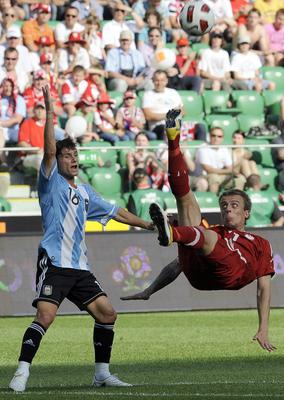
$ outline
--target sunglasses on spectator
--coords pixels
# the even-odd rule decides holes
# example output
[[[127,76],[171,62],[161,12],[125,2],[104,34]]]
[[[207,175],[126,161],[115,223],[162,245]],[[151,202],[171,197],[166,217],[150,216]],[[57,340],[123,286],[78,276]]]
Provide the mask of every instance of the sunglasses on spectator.
[[[71,14],[66,14],[66,17],[75,18],[77,17],[77,15]]]
[[[115,12],[121,12],[125,13],[125,10],[121,9],[115,9]]]
[[[5,57],[5,60],[11,61],[15,61],[19,58],[16,57],[16,58],[9,57]]]
[[[4,16],[9,17],[7,16],[14,17],[15,17],[15,14],[13,14],[5,13]]]
[[[211,134],[210,136],[214,138],[223,138],[223,135]]]
[[[149,37],[161,37],[161,35],[149,35]]]

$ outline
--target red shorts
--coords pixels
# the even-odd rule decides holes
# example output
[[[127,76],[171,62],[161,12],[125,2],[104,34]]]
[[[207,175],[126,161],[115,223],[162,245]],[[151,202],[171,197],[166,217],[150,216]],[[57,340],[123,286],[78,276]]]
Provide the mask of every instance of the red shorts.
[[[257,278],[249,260],[244,260],[242,256],[239,252],[231,250],[227,245],[226,241],[221,238],[220,237],[212,253],[206,257],[202,255],[200,251],[181,244],[178,246],[179,260],[183,271],[192,286],[199,290],[236,290],[242,288]]]

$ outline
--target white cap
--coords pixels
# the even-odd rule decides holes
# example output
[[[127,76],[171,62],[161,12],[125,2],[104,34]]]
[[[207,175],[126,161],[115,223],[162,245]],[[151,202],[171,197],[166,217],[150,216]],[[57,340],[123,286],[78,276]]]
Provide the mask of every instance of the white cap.
[[[6,34],[6,38],[21,38],[22,36],[20,28],[17,26],[11,26],[13,27],[9,28]]]

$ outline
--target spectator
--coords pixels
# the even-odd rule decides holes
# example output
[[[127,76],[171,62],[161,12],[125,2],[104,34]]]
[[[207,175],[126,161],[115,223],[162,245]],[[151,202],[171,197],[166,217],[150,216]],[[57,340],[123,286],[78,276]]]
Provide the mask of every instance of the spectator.
[[[107,91],[104,79],[107,76],[106,72],[101,65],[97,65],[97,67],[93,67],[88,70],[88,82],[92,89],[92,94],[94,98],[97,98],[99,94]]]
[[[38,172],[39,170],[43,155],[44,137],[44,128],[45,120],[46,116],[44,103],[38,101],[34,106],[34,110],[33,117],[26,119],[21,125],[19,132],[18,143],[19,147],[39,147],[39,150],[37,150],[26,152],[22,152],[21,154],[23,161],[23,166],[26,168],[32,168]]]
[[[10,0],[1,0],[0,3],[0,14],[2,18],[0,19],[4,19],[4,17],[5,13],[11,10],[13,10],[15,17],[16,20],[23,20],[25,16],[25,13],[23,9],[17,5],[18,1],[16,3],[15,1],[13,2]]]
[[[38,3],[36,10],[37,14],[36,19],[34,19],[24,22],[22,29],[24,45],[30,50],[28,51],[37,52],[39,49],[38,42],[41,36],[48,36],[53,43],[54,41],[54,36],[52,28],[47,24],[50,19],[51,15],[51,8],[49,4]]]
[[[202,192],[206,192],[207,191],[209,187],[207,178],[203,175],[203,171],[201,165],[197,163],[196,162],[190,150],[185,148],[183,151],[185,161],[188,168],[188,173],[190,177],[190,181],[191,189],[194,191]]]
[[[127,13],[131,10],[126,5],[119,1],[114,4],[113,13],[113,19],[105,24],[102,31],[102,37],[103,45],[106,51],[115,47],[120,47],[120,36],[121,32],[127,30],[131,32],[129,27],[125,20]],[[137,19],[138,18],[141,22],[141,29],[144,24],[142,19],[139,17],[135,11],[131,9],[132,17]],[[136,48],[134,40],[131,40],[131,48],[134,49]],[[135,37],[132,33],[132,39]]]
[[[206,172],[209,186],[209,192],[217,193],[220,191],[221,187],[227,189],[227,186],[233,184],[238,189],[243,189],[246,180],[243,175],[234,173],[231,153],[229,149],[225,147],[221,147],[224,138],[224,134],[222,129],[218,127],[215,127],[210,129],[210,145],[198,149],[196,155],[196,162],[201,165],[202,169]]]
[[[238,49],[239,51],[232,56],[231,64],[234,78],[233,85],[234,89],[249,90],[255,90],[259,92],[265,89],[275,90],[275,83],[262,79],[260,75],[260,69],[262,65],[259,56],[250,50],[250,36],[239,37],[238,44]]]
[[[95,66],[99,64],[104,64],[105,58],[106,60],[106,55],[105,51],[103,47],[101,34],[100,29],[100,22],[98,18],[94,15],[90,15],[86,21],[85,27],[84,38],[87,43],[87,48],[89,53],[91,64]]]
[[[163,31],[162,24],[162,20],[161,16],[157,10],[153,9],[149,9],[146,13],[144,19],[144,20],[146,24],[141,30],[138,35],[138,45],[139,49],[140,47],[143,43],[148,44],[149,44],[150,40],[148,32],[149,32],[149,29],[154,28],[159,28],[161,32],[162,38],[162,42],[166,44],[166,33],[164,29]]]
[[[77,8],[73,6],[68,6],[65,12],[64,19],[64,21],[58,23],[55,28],[54,30],[54,34],[57,48],[63,48],[65,47],[65,43],[68,41],[69,37],[72,32],[82,33],[85,29],[84,25],[83,25],[78,22],[79,16],[79,12]]]
[[[79,139],[81,143],[86,143],[92,141],[98,141],[100,140],[100,136],[93,130],[94,120],[94,109],[96,104],[96,100],[92,95],[91,88],[89,88],[83,95],[80,101],[76,106],[77,111],[76,109],[75,115],[77,115],[81,116],[85,118],[87,122],[87,130],[83,137]]]
[[[279,192],[283,192],[284,190],[284,132],[282,127],[282,134],[271,142],[273,144],[282,145],[283,143],[283,147],[276,147],[271,149],[272,158],[276,169],[277,169],[278,173],[276,187]]]
[[[42,88],[48,84],[48,76],[44,70],[37,70],[33,75],[33,81],[32,85],[25,90],[23,95],[26,103],[27,113],[28,117],[32,117],[34,112],[34,107],[38,102],[43,103],[44,99],[43,100],[43,95]],[[62,109],[62,105],[60,100],[59,95],[55,87],[54,86],[50,88],[51,97],[53,101],[54,117],[53,122],[56,127],[58,124],[57,117],[62,115],[63,111]]]
[[[272,23],[274,20],[276,12],[280,9],[283,8],[283,0],[255,0],[254,3],[254,7],[260,11],[262,18],[262,23]]]
[[[186,2],[187,1],[181,0],[173,0],[175,1],[170,1],[169,6],[170,17],[169,15],[172,31],[172,33],[173,41],[177,42],[179,39],[183,38],[187,38],[187,36],[186,32],[182,30],[179,21],[179,17],[180,13]]]
[[[269,48],[268,45],[268,39],[266,31],[261,21],[261,14],[258,9],[253,8],[249,11],[246,24],[243,24],[239,26],[237,33],[234,37],[234,48],[238,48],[238,41],[240,37],[249,37],[250,39],[251,48],[257,55],[261,57],[264,63],[266,60]]]
[[[125,134],[128,138],[128,140],[133,140],[137,134],[145,128],[145,124],[146,122],[144,114],[141,108],[136,106],[135,104],[137,96],[134,91],[128,91],[124,93],[124,99],[122,107],[119,107],[116,116],[116,123],[119,128],[125,131]],[[150,132],[147,132],[148,139],[156,139],[156,135]]]
[[[236,26],[236,21],[235,21],[230,0],[207,0],[206,2],[211,8],[214,14],[215,18],[214,30],[220,32],[224,32],[227,27],[232,27]]]
[[[177,41],[176,50],[177,48],[176,63],[179,68],[180,74],[183,77],[188,77],[188,76],[192,77],[196,76],[199,72],[197,70],[196,52],[190,51],[190,46],[189,42],[187,38],[182,38]]]
[[[67,45],[65,50],[64,48],[59,49],[58,62],[58,67],[59,71],[65,75],[70,74],[75,66],[82,66],[87,70],[90,66],[90,58],[87,50],[83,47],[87,42],[82,38],[81,33],[77,32],[71,32],[68,40],[65,44]]]
[[[15,28],[16,27],[15,23],[17,19],[16,13],[14,8],[12,7],[10,8],[9,8],[3,12],[2,13],[2,17],[0,27],[0,43],[1,45],[7,42],[7,38],[6,35],[7,31],[11,28]]]
[[[39,47],[39,48],[38,52],[30,52],[30,56],[31,60],[32,68],[33,71],[40,69],[40,56],[43,54],[52,54],[53,56],[57,53],[55,51],[54,42],[47,36],[41,36],[36,42],[36,43]]]
[[[143,56],[145,63],[147,67],[151,68],[151,72],[153,71],[152,64],[155,52],[157,49],[166,47],[165,46],[165,45],[162,38],[162,32],[160,28],[156,27],[151,27],[153,28],[148,29],[148,39],[149,39],[147,43],[143,42],[142,41],[139,45],[139,50]],[[147,75],[151,77],[151,73]]]
[[[87,18],[92,10],[97,14],[100,19],[103,19],[103,8],[100,1],[96,0],[77,0],[71,3],[71,7],[75,7],[78,9],[80,22],[86,23],[85,22],[86,18]]]
[[[149,211],[149,205],[154,202],[159,204],[162,208],[166,209],[166,205],[164,201],[163,194],[160,190],[151,188],[151,184],[145,168],[136,168],[133,175],[133,182],[136,189],[130,194],[127,205],[127,209],[134,214],[146,220],[150,220]]]
[[[40,68],[38,69],[42,69],[45,72],[47,76],[47,80],[50,86],[51,91],[59,89],[57,87],[57,77],[58,75],[57,70],[52,53],[45,53],[40,55]]]
[[[136,135],[135,140],[134,138],[135,142],[136,149],[132,151],[132,150],[127,153],[126,160],[129,176],[129,181],[131,181],[133,177],[134,172],[136,168],[146,168],[146,159],[154,155],[152,151],[149,150],[149,141],[145,133],[141,132]]]
[[[124,93],[128,89],[134,89],[141,88],[147,85],[147,80],[144,79],[143,72],[145,69],[145,64],[142,53],[139,50],[131,49],[132,37],[133,37],[131,32],[127,30],[120,32],[120,47],[112,49],[108,52],[105,69],[108,73],[109,81],[108,79],[107,86],[109,90],[116,90]]]
[[[151,0],[147,1],[137,1],[133,6],[134,11],[142,18],[145,18],[146,12],[153,9],[157,11],[160,15],[162,20],[162,28],[166,30],[168,34],[170,40],[171,32],[170,14],[169,12],[168,3],[164,0]]]
[[[231,0],[231,4],[234,17],[234,18],[238,25],[242,24],[246,24],[248,14],[252,7],[250,0]]]
[[[265,29],[267,34],[268,40],[268,45],[270,53],[269,58],[269,66],[284,66],[284,8],[282,8],[277,11],[274,22],[269,24],[265,24]]]
[[[86,79],[86,70],[81,66],[79,65],[74,67],[71,74],[71,78],[66,80],[62,87],[61,92],[63,108],[66,113],[67,113],[68,117],[72,116],[76,110],[76,105],[80,100],[84,93],[87,89],[89,85]]]
[[[14,81],[10,78],[5,78],[2,82],[0,88],[0,108],[1,112],[0,121],[0,125],[1,131],[4,136],[5,142],[10,142],[14,144],[18,143],[18,139],[19,125],[23,120],[26,115],[26,109],[25,102],[22,96],[15,93],[15,88]]]
[[[16,48],[7,47],[4,53],[4,64],[0,70],[0,84],[4,78],[8,78],[12,79],[15,84],[14,89],[20,93],[23,93],[25,89],[29,82],[29,77],[25,70],[21,70],[21,65],[18,65],[19,54]]]
[[[94,123],[98,134],[99,134],[100,138],[114,145],[117,141],[122,140],[129,140],[125,136],[123,130],[117,128],[113,111],[111,107],[114,103],[112,99],[111,100],[107,93],[101,94],[97,101],[97,108],[94,113]]]
[[[175,89],[171,89],[167,87],[168,82],[168,78],[166,72],[161,70],[156,70],[153,77],[154,89],[152,90],[148,90],[144,92],[142,103],[142,107],[148,126],[149,130],[156,133],[158,139],[164,139],[165,129],[165,120],[166,114],[170,109],[175,108],[180,108],[183,110],[182,100],[179,94]]]
[[[282,227],[284,224],[284,217],[276,203],[271,197],[262,190],[262,186],[260,176],[256,174],[253,174],[248,177],[246,184],[246,189],[249,196],[252,202],[252,208],[249,219],[247,223],[248,226],[258,227],[265,226]]]
[[[198,67],[200,71],[200,75],[203,79],[204,88],[206,89],[231,91],[231,85],[232,81],[230,75],[231,68],[229,56],[228,52],[222,49],[223,36],[222,33],[214,32],[210,36],[210,48],[204,49],[201,54],[201,58]]]
[[[22,36],[20,28],[17,26],[13,26],[7,30],[6,35],[6,43],[0,46],[0,65],[4,64],[4,54],[5,50],[10,47],[15,48],[18,52],[18,56],[17,69],[21,71],[23,70],[29,74],[33,69],[31,60],[30,53],[26,47],[26,46],[22,45]]]
[[[243,174],[247,179],[251,175],[259,175],[258,169],[256,164],[254,160],[252,160],[252,152],[247,149],[243,147],[236,147],[232,149],[233,155],[233,160],[234,172]],[[243,146],[245,143],[245,137],[244,132],[240,131],[236,131],[233,135],[233,144],[237,146]]]
[[[177,90],[192,90],[198,93],[201,91],[202,81],[201,77],[196,75],[196,69],[195,71],[195,75],[190,75],[184,76],[181,72],[179,67],[177,63],[174,66],[166,70],[168,77],[168,87],[173,88]],[[188,38],[182,38],[178,40],[177,45],[183,47],[189,45]]]

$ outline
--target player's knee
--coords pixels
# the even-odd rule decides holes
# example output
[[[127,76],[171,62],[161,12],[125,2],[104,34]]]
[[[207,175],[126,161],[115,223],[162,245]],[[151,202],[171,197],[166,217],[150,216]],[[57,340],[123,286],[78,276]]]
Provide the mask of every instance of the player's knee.
[[[112,324],[116,321],[117,317],[117,315],[116,311],[112,308],[106,308],[101,314],[99,320],[103,323],[107,323]]]
[[[36,317],[36,321],[40,323],[45,329],[48,329],[50,325],[51,325],[55,318],[56,314],[55,314],[52,312],[45,310],[38,310]]]

